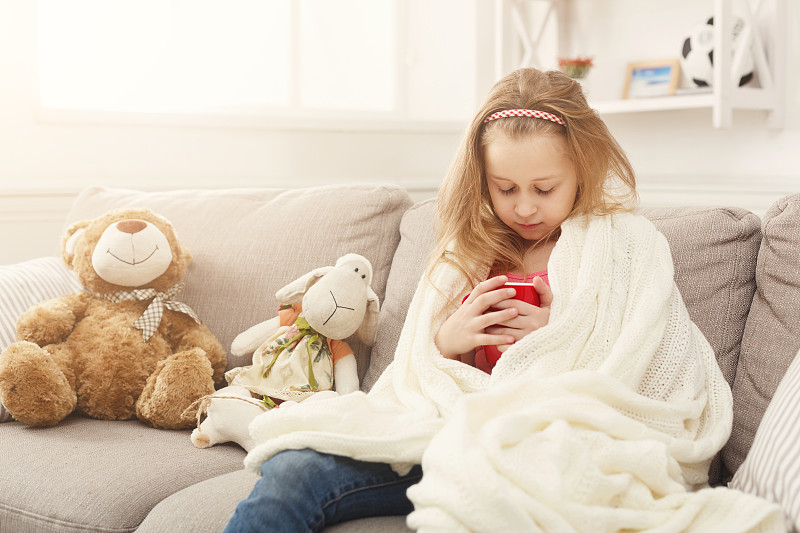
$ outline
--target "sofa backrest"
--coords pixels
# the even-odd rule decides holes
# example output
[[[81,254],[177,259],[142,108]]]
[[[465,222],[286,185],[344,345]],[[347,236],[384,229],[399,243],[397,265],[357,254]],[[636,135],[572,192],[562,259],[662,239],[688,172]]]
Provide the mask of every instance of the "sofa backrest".
[[[277,290],[312,269],[334,264],[337,258],[347,253],[358,253],[370,260],[374,271],[372,286],[382,303],[391,262],[399,239],[398,228],[402,215],[412,203],[407,191],[397,187],[378,185],[337,186],[285,189],[250,189],[188,190],[153,192],[99,188],[87,188],[77,198],[68,216],[68,223],[95,217],[110,209],[125,207],[148,207],[171,221],[181,241],[193,257],[185,278],[185,289],[175,298],[191,306],[228,352],[236,335],[256,324],[276,316],[278,303],[274,296]],[[366,373],[370,350],[353,337],[348,341],[356,353],[361,376]],[[228,368],[252,364],[251,355],[237,358],[229,355]]]
[[[747,320],[733,388],[734,414],[732,434],[721,455],[729,472],[735,473],[747,455],[765,411],[782,379],[800,349],[800,256],[800,193],[777,200],[766,212],[762,221],[762,237],[755,274],[757,288]]]

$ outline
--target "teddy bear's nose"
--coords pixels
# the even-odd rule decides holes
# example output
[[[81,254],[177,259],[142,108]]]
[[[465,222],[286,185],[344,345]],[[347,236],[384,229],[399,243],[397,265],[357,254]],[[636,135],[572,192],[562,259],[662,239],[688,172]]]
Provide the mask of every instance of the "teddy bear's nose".
[[[117,223],[117,229],[122,232],[132,234],[134,234],[145,229],[147,225],[145,221],[133,219],[124,220]]]

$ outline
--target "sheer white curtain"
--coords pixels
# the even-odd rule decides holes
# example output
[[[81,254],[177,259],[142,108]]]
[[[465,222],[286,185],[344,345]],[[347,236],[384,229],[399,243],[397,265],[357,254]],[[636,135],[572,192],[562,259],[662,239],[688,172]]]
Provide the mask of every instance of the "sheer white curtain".
[[[394,111],[397,55],[396,0],[69,0],[39,0],[39,66],[41,103],[44,107],[111,111],[215,113],[257,108],[267,111],[308,109]]]
[[[421,112],[438,120],[466,117],[472,109],[475,82],[474,47],[476,29],[473,0],[38,0],[38,46],[40,102],[44,109],[163,114],[241,114],[306,118],[347,116],[351,118],[418,119]]]

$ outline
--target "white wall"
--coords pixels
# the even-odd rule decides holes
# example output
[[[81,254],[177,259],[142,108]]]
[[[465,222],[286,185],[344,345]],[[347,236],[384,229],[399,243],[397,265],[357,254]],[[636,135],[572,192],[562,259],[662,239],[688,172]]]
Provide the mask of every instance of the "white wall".
[[[432,130],[412,129],[342,130],[275,129],[252,123],[249,127],[196,124],[192,126],[89,123],[47,120],[40,115],[37,102],[35,1],[0,0],[0,243],[0,265],[56,252],[65,215],[74,194],[84,186],[93,185],[152,189],[181,187],[296,186],[333,182],[376,181],[410,186],[416,198],[432,196],[452,157],[461,135],[458,123]],[[631,156],[639,175],[644,204],[737,204],[760,213],[779,195],[800,190],[800,168],[794,155],[800,148],[800,74],[793,68],[789,74],[787,125],[782,131],[770,131],[761,112],[736,112],[731,130],[714,130],[709,110],[606,116],[607,123]],[[637,27],[643,44],[657,42],[650,27],[625,17],[626,9],[634,9],[636,16],[658,15],[658,10],[635,9],[641,0],[573,0],[586,9],[574,12],[581,27],[603,30],[578,52],[596,54],[599,64],[607,60],[603,47],[625,32],[618,28]],[[485,30],[476,37],[476,50],[464,51],[477,56],[476,86],[482,95],[487,85],[486,57],[491,58],[492,0],[478,0],[477,25]],[[790,60],[794,66],[800,56],[800,4],[789,0]],[[611,65],[602,84],[620,92],[624,77]],[[681,12],[694,11],[695,0],[670,0],[647,5],[663,4],[666,11],[682,4]],[[643,49],[643,45],[628,46],[629,51]],[[590,8],[602,4],[606,10]]]

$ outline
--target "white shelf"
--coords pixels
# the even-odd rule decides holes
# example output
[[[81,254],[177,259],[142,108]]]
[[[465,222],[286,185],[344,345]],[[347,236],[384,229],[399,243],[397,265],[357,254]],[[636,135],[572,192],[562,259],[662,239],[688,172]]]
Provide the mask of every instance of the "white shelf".
[[[714,0],[714,38],[715,60],[712,92],[695,94],[680,94],[674,96],[589,102],[601,115],[627,113],[654,112],[707,108],[711,109],[713,126],[717,128],[729,128],[733,121],[733,111],[737,109],[764,110],[768,116],[768,128],[779,129],[784,126],[785,114],[787,57],[786,50],[788,29],[787,24],[787,0]],[[558,17],[559,45],[563,48],[567,40],[563,36],[569,33],[570,25],[564,14],[563,2],[570,0],[496,0],[495,61],[498,75],[504,72],[506,34],[515,35],[522,43],[525,53],[520,67],[535,59],[543,25],[550,16]],[[732,36],[721,29],[732,26],[734,3],[745,20],[746,27],[758,28],[759,16],[763,9],[770,31],[763,33],[756,31],[751,34],[755,71],[761,87],[736,87],[730,74],[732,67]],[[549,7],[542,23],[537,27],[527,28],[523,6],[525,2],[546,2]]]
[[[689,109],[714,108],[721,105],[719,93],[709,92],[693,94],[680,94],[671,96],[613,100],[590,101],[590,105],[602,115],[609,114],[667,111]],[[776,96],[768,89],[743,87],[734,89],[729,95],[729,109],[744,109],[772,111]]]
[[[664,111],[686,109],[711,108],[714,103],[714,96],[712,93],[681,95],[658,97],[599,101],[589,104],[602,115],[607,114],[632,113],[641,112]]]

